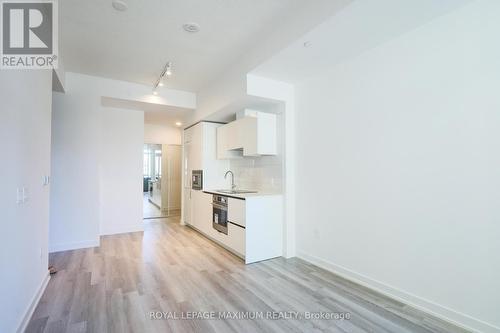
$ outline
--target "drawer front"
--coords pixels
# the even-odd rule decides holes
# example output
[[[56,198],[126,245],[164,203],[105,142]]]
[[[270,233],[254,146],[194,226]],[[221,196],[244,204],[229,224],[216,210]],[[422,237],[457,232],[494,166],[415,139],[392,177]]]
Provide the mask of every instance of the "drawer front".
[[[236,199],[232,198],[228,198],[228,221],[229,221],[242,226],[246,226],[245,211],[245,200]]]
[[[231,223],[228,223],[228,233],[226,241],[226,245],[232,249],[236,252],[243,256],[245,256],[245,249],[246,245],[245,234],[245,229],[239,226],[237,226]]]

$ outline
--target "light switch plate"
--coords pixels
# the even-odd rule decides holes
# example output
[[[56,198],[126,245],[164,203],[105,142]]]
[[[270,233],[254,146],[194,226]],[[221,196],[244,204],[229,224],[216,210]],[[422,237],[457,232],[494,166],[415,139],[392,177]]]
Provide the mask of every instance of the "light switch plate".
[[[23,203],[23,192],[21,188],[17,188],[16,191],[16,203],[19,204]]]
[[[26,203],[27,202],[29,198],[28,193],[28,189],[27,187],[23,187],[22,190],[22,203]]]

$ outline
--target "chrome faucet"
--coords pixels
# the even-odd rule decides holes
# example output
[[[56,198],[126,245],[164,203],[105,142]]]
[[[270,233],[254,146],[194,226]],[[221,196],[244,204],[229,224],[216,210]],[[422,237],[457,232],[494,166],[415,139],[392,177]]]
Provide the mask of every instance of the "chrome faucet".
[[[231,188],[233,191],[236,187],[236,185],[234,183],[234,173],[230,170],[228,170],[225,174],[224,179],[226,179],[228,174],[231,174]]]

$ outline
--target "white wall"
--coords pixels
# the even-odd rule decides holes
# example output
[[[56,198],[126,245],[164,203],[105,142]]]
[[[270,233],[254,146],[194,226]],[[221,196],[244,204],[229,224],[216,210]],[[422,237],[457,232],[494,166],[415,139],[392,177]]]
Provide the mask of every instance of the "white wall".
[[[149,124],[145,123],[144,126],[144,143],[161,144],[171,144],[180,145],[182,141],[181,136],[182,130],[179,128],[165,125],[157,124]]]
[[[408,302],[475,329],[490,332],[500,332],[500,259],[500,211],[500,154],[500,48],[497,42],[500,29],[500,3],[496,1],[476,1],[328,71],[297,86],[297,247],[300,256]]]
[[[100,235],[106,235],[127,232],[143,231],[143,206],[143,184],[142,180],[143,172],[143,159],[144,113],[140,111],[109,108],[103,108],[102,113],[102,131],[100,169],[100,188],[101,212]]]
[[[70,249],[95,246],[99,245],[100,198],[99,169],[101,134],[101,112],[97,96],[93,97],[84,83],[79,82],[78,78],[68,73],[66,77],[66,94],[54,93],[53,104],[52,129],[52,175],[49,242],[51,252]]]
[[[250,73],[246,75],[247,79],[246,84],[248,95],[255,96],[280,102],[276,107],[280,108],[281,120],[281,135],[282,140],[281,147],[283,170],[281,187],[284,197],[284,222],[283,226],[284,230],[283,246],[284,244],[283,256],[287,258],[296,256],[296,189],[295,179],[296,175],[295,155],[296,153],[295,132],[296,128],[295,123],[296,119],[295,96],[294,86],[291,84],[255,75]]]
[[[0,245],[0,265],[2,269],[0,281],[0,332],[14,332],[26,324],[33,309],[29,307],[36,302],[48,280],[48,234],[49,212],[49,186],[43,186],[43,177],[50,174],[50,145],[52,72],[48,70],[1,70],[0,75],[0,150],[2,158],[0,165],[0,173],[2,177],[0,189],[0,224],[2,229]],[[26,187],[28,198],[24,204],[16,204],[16,189]]]
[[[139,95],[132,83],[127,90],[123,82],[82,75],[68,72],[66,76],[66,94],[54,94],[54,104],[52,145],[52,162],[53,166],[51,196],[50,245],[51,251],[57,251],[98,245],[101,232],[105,234],[140,230],[142,211],[142,148],[144,135],[143,128],[143,112],[139,111],[108,108],[101,105],[101,98],[110,92],[127,91],[130,96]],[[104,154],[104,150],[110,150],[110,155]],[[137,195],[137,204],[133,201]]]
[[[353,1],[354,0],[316,0],[297,3],[294,9],[282,15],[279,24],[275,25],[273,31],[268,32],[265,38],[259,40],[254,47],[245,51],[235,64],[231,64],[221,73],[211,82],[207,82],[197,93],[197,104],[196,109],[189,124],[205,119],[216,112],[242,98],[246,95],[246,74],[262,62],[294,40]]]

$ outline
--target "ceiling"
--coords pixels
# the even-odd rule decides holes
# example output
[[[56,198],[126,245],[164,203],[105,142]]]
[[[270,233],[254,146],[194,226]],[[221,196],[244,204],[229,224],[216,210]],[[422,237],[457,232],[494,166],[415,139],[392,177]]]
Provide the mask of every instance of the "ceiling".
[[[277,80],[296,84],[316,75],[324,73],[328,69],[354,58],[365,52],[418,27],[433,19],[456,9],[472,1],[470,0],[426,0],[412,1],[390,0],[378,0],[376,1],[354,1],[336,14],[313,29],[254,69],[251,73]]]
[[[144,122],[148,124],[161,124],[170,126],[174,126],[178,122],[185,124],[186,120],[194,110],[184,108],[165,105],[153,103],[149,103],[108,97],[101,97],[101,105],[107,107],[144,111]]]
[[[246,51],[259,43],[280,21],[280,17],[292,11],[299,11],[309,2],[301,0],[125,0],[129,9],[124,12],[114,11],[110,0],[65,0],[59,2],[60,22],[60,51],[67,71],[144,84],[153,84],[167,61],[172,61],[174,75],[166,82],[165,87],[196,92],[207,83],[214,79],[228,66],[236,62]],[[200,26],[202,31],[192,34],[183,30],[182,25],[188,22],[197,22]]]

